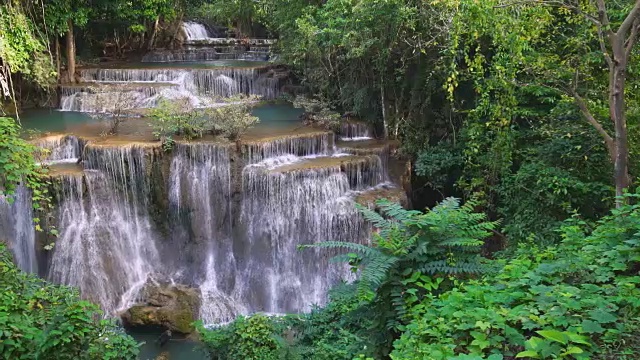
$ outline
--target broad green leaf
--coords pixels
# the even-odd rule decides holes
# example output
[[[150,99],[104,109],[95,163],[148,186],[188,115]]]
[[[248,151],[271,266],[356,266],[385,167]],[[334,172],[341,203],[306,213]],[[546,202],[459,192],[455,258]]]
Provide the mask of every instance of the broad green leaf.
[[[603,324],[616,322],[617,318],[616,316],[607,311],[600,309],[599,309],[589,312],[589,314],[593,320],[597,321],[599,323]]]
[[[569,337],[562,332],[555,330],[541,330],[536,332],[538,333],[538,334],[549,340],[550,340],[561,343],[562,344],[566,344]]]
[[[561,355],[563,355],[580,354],[584,352],[582,349],[576,346],[574,346],[569,348]]]
[[[535,351],[529,350],[518,353],[516,356],[516,358],[531,358],[538,359],[540,358],[539,354]]]
[[[583,332],[588,333],[602,333],[604,332],[604,328],[597,322],[590,320],[584,320],[581,325],[582,327]]]

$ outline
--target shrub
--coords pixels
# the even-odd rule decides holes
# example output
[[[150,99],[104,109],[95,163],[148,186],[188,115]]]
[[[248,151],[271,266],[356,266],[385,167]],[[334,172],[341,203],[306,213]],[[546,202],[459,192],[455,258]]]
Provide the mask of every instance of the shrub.
[[[206,115],[212,119],[213,124],[215,131],[234,141],[238,139],[247,132],[247,130],[259,123],[259,118],[255,116],[251,113],[256,97],[253,96],[248,98],[231,98],[227,100],[228,104],[217,108],[208,109]]]
[[[411,321],[400,338],[394,344],[392,359],[423,358],[438,359],[499,359],[514,357],[545,359],[578,359],[599,358],[636,359],[640,354],[640,341],[635,334],[639,328],[640,302],[639,277],[637,273],[637,262],[640,258],[637,235],[640,229],[640,206],[627,205],[601,220],[593,231],[584,221],[568,220],[559,231],[563,241],[560,245],[543,249],[522,246],[514,259],[497,261],[498,270],[482,279],[457,284],[450,291],[434,296],[427,296],[411,308]]]
[[[472,202],[461,206],[457,199],[449,198],[427,212],[405,210],[398,204],[382,200],[377,203],[381,214],[360,206],[363,216],[375,227],[371,246],[345,242],[324,242],[310,247],[339,248],[352,252],[337,257],[336,260],[347,261],[360,276],[355,287],[357,298],[370,308],[373,325],[371,331],[377,334],[379,351],[384,355],[397,331],[402,331],[410,319],[408,315],[421,298],[429,294],[444,291],[455,281],[454,277],[463,278],[481,273],[482,267],[479,252],[484,239],[490,235],[496,224],[487,221],[484,214],[474,212]]]
[[[176,135],[180,135],[189,140],[196,137],[201,137],[206,132],[212,128],[210,121],[199,112],[195,110],[187,98],[175,100],[170,100],[163,98],[159,100],[157,106],[151,110],[149,115],[151,120],[150,124],[153,130],[153,135],[157,138],[164,142]]]
[[[305,110],[304,121],[305,125],[317,126],[329,130],[335,131],[339,130],[341,123],[341,118],[340,114],[330,109],[328,104],[320,100],[310,98],[299,95],[294,98],[293,106],[297,108],[302,108]]]
[[[197,327],[207,352],[213,360],[231,360],[235,359],[258,360],[281,360],[285,359],[284,355],[286,351],[286,347],[284,342],[277,333],[273,320],[262,314],[258,314],[250,317],[239,316],[235,321],[228,325],[219,328],[207,329],[201,323]]]
[[[207,133],[221,134],[232,140],[236,140],[250,128],[259,122],[259,119],[251,114],[256,97],[236,97],[227,99],[227,105],[211,108],[201,108],[197,109],[192,106],[188,99],[171,100],[165,99],[160,100],[157,107],[151,110],[150,115],[154,136],[162,141],[171,143],[173,135],[179,135],[188,140],[202,136]]]
[[[112,321],[102,320],[99,308],[94,304],[81,300],[76,290],[63,286],[49,284],[33,275],[21,272],[13,263],[11,257],[4,245],[0,243],[0,359],[30,359],[117,360],[136,359],[138,354],[138,345],[132,338],[121,331]]]

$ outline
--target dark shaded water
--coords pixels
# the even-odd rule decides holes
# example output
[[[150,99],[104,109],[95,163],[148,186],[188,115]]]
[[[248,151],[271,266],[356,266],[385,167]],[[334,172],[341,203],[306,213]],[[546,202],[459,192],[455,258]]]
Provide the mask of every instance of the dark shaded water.
[[[140,349],[139,360],[154,360],[159,355],[164,352],[168,353],[170,360],[208,360],[208,358],[202,350],[201,343],[187,339],[178,337],[174,337],[162,347],[156,342],[161,333],[157,331],[137,331],[128,333],[137,341],[144,342]]]

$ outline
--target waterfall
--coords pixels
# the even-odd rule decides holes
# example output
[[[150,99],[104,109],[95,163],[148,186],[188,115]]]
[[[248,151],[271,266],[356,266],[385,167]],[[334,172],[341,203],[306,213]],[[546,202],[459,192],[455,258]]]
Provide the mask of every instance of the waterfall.
[[[238,315],[257,312],[294,313],[309,310],[312,305],[325,303],[328,290],[340,279],[354,279],[347,266],[328,261],[339,252],[316,249],[299,250],[299,246],[330,240],[366,243],[371,230],[354,206],[358,198],[369,200],[371,191],[384,194],[385,189],[378,187],[386,181],[386,166],[381,156],[389,154],[388,144],[372,147],[356,141],[340,144],[344,152],[353,154],[334,153],[334,134],[324,131],[312,132],[245,142],[239,147],[234,143],[188,142],[175,144],[170,155],[160,152],[159,145],[92,143],[70,136],[50,137],[36,142],[58,154],[54,158],[73,158],[82,155],[84,170],[56,172],[52,180],[55,190],[57,226],[60,232],[45,272],[48,279],[54,282],[78,287],[83,297],[99,303],[107,315],[113,315],[135,303],[143,286],[153,279],[174,281],[199,288],[201,295],[200,319],[209,324],[229,322]],[[20,266],[27,271],[37,271],[29,192],[22,188],[11,205],[4,198],[0,203],[0,236],[7,238]]]
[[[244,305],[237,297],[231,296],[219,289],[220,280],[218,275],[229,276],[223,271],[221,272],[217,263],[215,251],[209,251],[209,255],[206,261],[206,267],[205,280],[200,286],[202,301],[200,312],[200,319],[206,324],[218,324],[230,322],[236,317],[241,314],[247,314],[248,310]]]
[[[340,134],[340,140],[345,141],[352,141],[367,140],[372,139],[370,132],[370,127],[368,124],[360,122],[345,122],[341,125]]]
[[[249,51],[245,46],[238,48],[234,46],[224,46],[212,48],[188,48],[180,50],[171,51],[163,50],[153,51],[146,54],[141,61],[146,62],[200,62],[220,60],[238,60],[261,61],[268,61],[270,58],[270,48],[262,46],[252,46]]]
[[[367,229],[348,193],[350,189],[349,179],[338,167],[320,168],[301,171],[277,172],[259,164],[246,167],[243,173],[243,185],[242,220],[247,229],[249,255],[245,271],[244,293],[248,303],[252,304],[252,310],[280,313],[308,310],[312,304],[324,304],[328,290],[339,278],[349,278],[350,274],[345,266],[329,263],[330,254],[323,250],[312,250],[298,251],[298,245],[318,243],[325,240],[364,242],[367,236]]]
[[[381,161],[382,171],[384,181],[388,181],[388,166],[390,159],[391,150],[389,144],[383,142],[379,143],[372,143],[367,140],[362,141],[355,140],[342,143],[338,143],[337,146],[338,151],[349,154],[360,156],[368,156],[373,155],[378,157]],[[366,146],[360,146],[363,142]]]
[[[33,213],[31,195],[30,191],[24,186],[20,185],[11,197],[0,195],[0,241],[6,241],[10,250],[12,251],[15,261],[19,268],[26,272],[34,273],[38,273],[38,266],[36,257],[35,240],[35,232],[33,220]]]
[[[76,162],[80,156],[82,147],[83,146],[77,137],[69,135],[54,135],[38,139],[34,142],[37,147],[45,150],[43,153],[42,159],[37,159],[43,162],[49,164],[55,163]]]
[[[61,86],[61,103],[60,108],[64,111],[97,112],[103,113],[113,112],[117,110],[127,110],[137,108],[144,108],[156,106],[158,96],[167,94],[176,85],[169,83],[134,83],[136,82],[118,84],[101,82],[103,83],[95,82],[90,85],[84,86]]]
[[[321,155],[327,155],[331,152],[333,145],[332,141],[333,135],[329,132],[318,132],[314,133],[282,137],[272,140],[267,141],[247,142],[244,146],[244,151],[249,161],[254,163],[267,159],[289,154],[298,156]]]
[[[194,22],[184,22],[182,26],[186,36],[186,40],[190,41],[195,40],[203,40],[209,38],[208,32],[204,25]]]
[[[212,144],[176,144],[174,156],[171,163],[169,187],[169,201],[174,217],[182,218],[186,229],[185,233],[190,233],[190,239],[184,243],[196,243],[195,252],[201,252],[207,256],[197,259],[205,263],[204,276],[200,285],[202,300],[200,315],[202,320],[207,323],[218,323],[231,321],[236,315],[247,312],[232,294],[236,279],[236,266],[233,250],[231,208],[231,177],[229,147]],[[195,254],[190,257],[199,258]]]
[[[83,81],[99,83],[163,83],[171,86],[156,88],[153,93],[136,90],[132,91],[124,98],[133,97],[135,106],[154,106],[151,101],[143,101],[156,94],[170,98],[187,97],[192,99],[195,106],[199,105],[203,101],[198,97],[229,97],[242,94],[247,95],[255,95],[271,99],[280,95],[280,79],[267,76],[267,68],[220,68],[216,69],[84,69],[79,71]],[[70,96],[63,96],[63,107],[71,109],[81,107],[80,101],[96,103],[97,100],[70,100],[72,96],[78,96],[77,92]],[[107,98],[103,98],[99,103],[112,104]],[[100,94],[92,94],[91,99],[100,99]],[[96,105],[90,104],[85,107],[89,110]],[[113,94],[122,96],[122,92],[112,93]]]
[[[78,287],[84,296],[100,304],[106,314],[112,314],[128,307],[134,302],[138,291],[154,272],[159,259],[155,243],[157,237],[152,228],[147,210],[148,175],[146,171],[145,149],[133,146],[121,147],[97,147],[87,146],[85,152],[85,165],[87,169],[81,174],[66,174],[59,177],[61,184],[58,222],[60,234],[55,246],[47,278],[54,282]]]

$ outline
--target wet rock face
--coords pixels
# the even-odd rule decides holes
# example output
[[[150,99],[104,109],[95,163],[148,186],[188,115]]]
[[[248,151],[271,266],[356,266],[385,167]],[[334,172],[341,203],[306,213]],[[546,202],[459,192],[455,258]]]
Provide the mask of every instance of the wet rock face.
[[[148,284],[142,292],[141,297],[144,301],[133,306],[123,313],[121,316],[125,326],[130,328],[141,327],[159,327],[179,333],[186,334],[191,334],[194,330],[192,323],[198,319],[200,303],[200,292],[196,289],[181,285],[162,285]]]

